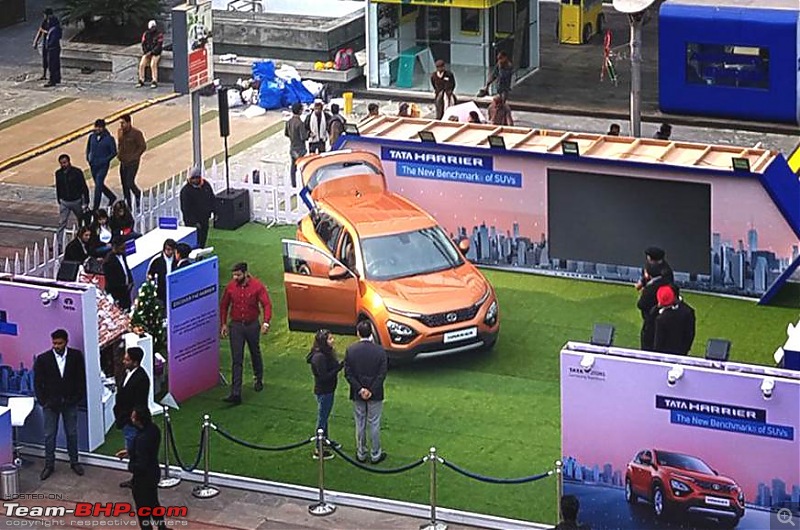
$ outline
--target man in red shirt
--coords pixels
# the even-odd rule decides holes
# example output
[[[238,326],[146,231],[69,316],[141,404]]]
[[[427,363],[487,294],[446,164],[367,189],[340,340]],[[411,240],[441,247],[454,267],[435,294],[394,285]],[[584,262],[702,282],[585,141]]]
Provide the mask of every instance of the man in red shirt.
[[[230,343],[232,359],[232,385],[231,394],[223,400],[238,406],[241,402],[244,350],[244,344],[247,343],[251,358],[255,379],[254,389],[257,393],[263,390],[263,363],[259,341],[259,331],[265,335],[269,330],[272,311],[270,299],[266,288],[259,280],[248,273],[247,263],[241,262],[232,267],[232,279],[226,287],[221,300],[221,333],[223,337],[230,336]],[[259,314],[263,310],[263,325],[259,321]],[[230,324],[227,323],[230,309]]]

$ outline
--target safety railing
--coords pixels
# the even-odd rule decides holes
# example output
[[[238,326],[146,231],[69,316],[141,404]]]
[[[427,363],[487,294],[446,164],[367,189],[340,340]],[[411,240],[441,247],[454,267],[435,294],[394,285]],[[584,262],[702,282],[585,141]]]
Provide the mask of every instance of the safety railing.
[[[221,491],[210,483],[210,433],[215,432],[223,439],[246,448],[254,450],[276,452],[293,450],[311,444],[315,444],[318,466],[318,487],[319,493],[317,502],[309,506],[309,513],[316,516],[325,516],[335,512],[336,506],[326,500],[325,482],[326,462],[325,454],[330,449],[344,461],[360,470],[382,475],[406,473],[427,464],[429,468],[429,499],[430,513],[428,523],[421,528],[428,530],[443,530],[448,527],[437,518],[437,492],[440,480],[439,471],[442,466],[462,476],[479,482],[502,485],[516,485],[534,482],[554,476],[557,495],[556,514],[563,492],[562,462],[556,461],[553,469],[532,475],[512,478],[501,478],[483,475],[469,470],[439,456],[435,447],[431,447],[427,454],[406,464],[391,468],[382,468],[366,465],[343,451],[340,445],[327,438],[321,428],[314,436],[284,445],[269,446],[242,440],[218,425],[213,423],[209,415],[204,415],[201,430],[198,452],[192,465],[186,467],[179,456],[169,413],[166,409],[163,416],[165,439],[164,462],[164,477],[159,487],[172,487],[179,482],[180,478],[170,476],[169,458],[171,452],[181,469],[187,472],[195,471],[203,460],[203,481],[193,489],[193,494],[196,498],[205,499],[218,495]]]

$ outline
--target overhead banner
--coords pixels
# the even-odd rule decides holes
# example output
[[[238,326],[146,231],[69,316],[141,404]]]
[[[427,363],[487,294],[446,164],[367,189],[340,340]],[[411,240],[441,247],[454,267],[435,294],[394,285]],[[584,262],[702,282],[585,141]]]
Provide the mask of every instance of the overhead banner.
[[[174,271],[167,276],[168,368],[169,391],[177,401],[181,402],[216,386],[219,376],[219,340],[218,257],[212,257]]]
[[[564,493],[580,497],[581,518],[597,530],[644,530],[664,528],[665,521],[705,528],[720,525],[746,530],[777,528],[777,516],[799,523],[800,483],[800,380],[727,371],[703,367],[672,365],[669,356],[650,356],[649,360],[563,350],[561,356],[562,451],[564,467]]]

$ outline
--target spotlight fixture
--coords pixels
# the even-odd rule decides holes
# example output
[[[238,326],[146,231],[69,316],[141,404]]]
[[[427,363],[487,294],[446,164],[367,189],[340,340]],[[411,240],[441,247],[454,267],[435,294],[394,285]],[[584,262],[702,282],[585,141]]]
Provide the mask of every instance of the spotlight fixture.
[[[59,296],[59,292],[55,289],[50,288],[46,291],[41,293],[40,297],[42,305],[46,307],[50,305],[53,301],[57,300]]]
[[[581,368],[586,372],[590,372],[594,366],[595,360],[595,356],[587,353],[583,355],[580,364]]]
[[[774,392],[775,387],[776,383],[775,379],[771,377],[765,377],[762,381],[760,388],[764,399],[767,400],[771,399]]]
[[[346,123],[344,126],[344,133],[347,135],[356,136],[360,136],[360,131],[357,125],[353,123]]]
[[[489,135],[487,138],[489,144],[491,148],[506,150],[506,145],[503,136],[497,135]]]
[[[579,150],[579,146],[578,142],[565,140],[561,142],[561,149],[563,155],[576,156],[580,156]]]
[[[593,330],[590,343],[593,345],[609,347],[613,345],[614,334],[615,332],[615,328],[612,324],[598,323],[593,324]]]
[[[732,157],[732,168],[734,172],[751,173],[750,162],[748,158]]]
[[[418,136],[422,143],[437,143],[433,132],[429,131],[419,131]]]
[[[684,373],[684,368],[676,365],[672,367],[669,371],[667,375],[667,381],[670,386],[674,386],[677,382],[679,380],[683,377]]]
[[[709,360],[721,362],[728,362],[731,344],[730,341],[722,339],[712,339],[714,338],[708,340],[706,347],[705,358]]]

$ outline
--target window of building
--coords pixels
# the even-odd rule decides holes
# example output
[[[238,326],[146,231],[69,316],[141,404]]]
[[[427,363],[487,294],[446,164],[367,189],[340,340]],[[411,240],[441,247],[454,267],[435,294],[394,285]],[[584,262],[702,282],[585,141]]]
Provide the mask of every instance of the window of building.
[[[495,30],[497,35],[507,36],[513,34],[515,27],[516,3],[507,1],[497,5],[495,16]]]
[[[690,84],[701,84],[711,86],[721,86],[757,89],[769,89],[769,48],[731,45],[688,43],[686,47],[686,82]]]
[[[481,32],[480,24],[481,20],[481,10],[477,9],[461,9],[461,33],[479,35]]]

